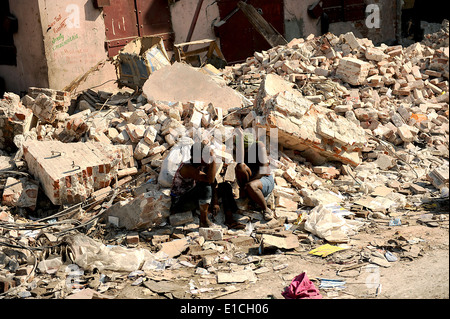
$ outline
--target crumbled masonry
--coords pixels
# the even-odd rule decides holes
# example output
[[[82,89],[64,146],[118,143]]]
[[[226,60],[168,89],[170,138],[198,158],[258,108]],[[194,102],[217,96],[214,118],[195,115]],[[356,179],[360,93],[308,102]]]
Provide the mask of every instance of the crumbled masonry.
[[[359,232],[374,234],[400,225],[448,228],[448,214],[433,214],[448,210],[449,166],[449,74],[448,21],[444,21],[442,29],[407,47],[383,44],[375,46],[370,39],[356,37],[351,33],[294,39],[290,43],[255,53],[244,62],[219,70],[208,64],[201,69],[177,62],[153,72],[140,90],[119,89],[113,92],[89,89],[74,95],[62,91],[32,87],[22,98],[9,91],[0,101],[0,175],[2,200],[0,210],[0,298],[119,298],[125,286],[138,286],[151,298],[218,298],[251,287],[269,273],[282,273],[290,256],[303,256],[308,263],[310,250],[328,244],[342,248],[327,255],[327,262],[343,269],[345,253],[355,252],[357,268],[365,262],[388,268],[394,262],[419,258],[424,243],[398,238],[386,243],[351,241]],[[235,172],[236,163],[229,147],[237,130],[259,132],[269,143],[274,129],[278,138],[270,163],[276,186],[266,201],[277,217],[268,222],[245,200],[236,201],[240,211],[233,217],[246,227],[241,230],[226,227],[222,209],[211,217],[216,227],[200,228],[198,211],[169,214],[171,175],[196,138],[209,141],[223,162],[216,174],[217,182],[229,182],[237,199],[238,193]],[[68,271],[70,265],[78,273],[75,281],[68,281],[75,272]],[[389,258],[380,253],[382,248],[390,253]]]

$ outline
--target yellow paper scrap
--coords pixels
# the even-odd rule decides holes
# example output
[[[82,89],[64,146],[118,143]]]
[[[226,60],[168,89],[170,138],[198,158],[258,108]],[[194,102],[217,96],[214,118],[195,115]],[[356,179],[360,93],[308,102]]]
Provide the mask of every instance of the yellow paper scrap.
[[[346,249],[346,248],[339,247],[337,246],[333,246],[329,244],[325,244],[325,245],[320,246],[310,251],[309,254],[315,255],[318,256],[325,257],[333,253]]]

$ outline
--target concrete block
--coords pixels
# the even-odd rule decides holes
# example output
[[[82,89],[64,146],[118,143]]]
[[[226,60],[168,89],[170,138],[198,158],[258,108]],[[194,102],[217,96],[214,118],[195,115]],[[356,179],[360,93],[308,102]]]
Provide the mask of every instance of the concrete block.
[[[56,205],[77,203],[85,200],[91,196],[94,191],[107,187],[111,182],[123,164],[123,158],[124,150],[120,147],[95,142],[77,143],[64,143],[57,141],[35,141],[29,140],[24,142],[23,148],[25,161],[27,162],[30,173],[39,181],[47,197]]]
[[[405,142],[410,142],[414,141],[415,138],[408,126],[409,125],[404,125],[400,127],[399,126],[397,132],[401,139]]]
[[[362,47],[359,43],[355,36],[354,36],[353,32],[348,32],[344,34],[343,37],[347,43],[348,43],[352,50],[354,50],[362,48]]]
[[[285,208],[288,210],[292,211],[296,211],[298,207],[298,202],[292,200],[282,196],[278,197],[276,197],[276,206]]]
[[[157,135],[158,135],[158,133],[154,126],[150,126],[152,125],[148,126],[144,133],[143,137],[146,143],[147,143],[150,145],[154,143]]]
[[[150,145],[143,139],[141,139],[137,144],[134,150],[134,154],[133,154],[135,159],[140,160],[146,157],[150,151]]]

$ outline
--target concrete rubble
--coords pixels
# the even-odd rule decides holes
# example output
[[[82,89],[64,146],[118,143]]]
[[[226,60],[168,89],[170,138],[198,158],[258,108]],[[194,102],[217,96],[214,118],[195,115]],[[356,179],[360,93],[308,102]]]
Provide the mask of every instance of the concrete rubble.
[[[116,92],[86,90],[77,96],[61,91],[31,87],[23,98],[7,92],[0,102],[0,175],[2,195],[0,216],[0,298],[77,298],[112,298],[128,284],[146,287],[148,296],[156,298],[214,298],[239,291],[233,284],[257,282],[265,273],[283,270],[283,263],[261,263],[272,252],[301,254],[320,244],[350,245],[353,234],[406,217],[410,210],[432,206],[431,210],[448,209],[449,165],[449,114],[448,23],[445,28],[408,47],[382,45],[376,46],[370,40],[357,38],[351,32],[338,36],[331,34],[292,40],[289,44],[253,54],[245,62],[218,70],[211,66],[198,69],[179,62],[151,73],[141,91],[120,90]],[[225,149],[236,128],[257,130],[268,136],[276,129],[278,141],[277,158],[270,158],[276,185],[268,201],[278,217],[268,223],[243,203],[239,203],[242,213],[234,217],[247,226],[245,230],[227,229],[222,212],[214,217],[216,228],[198,228],[199,214],[192,212],[170,215],[170,188],[161,178],[170,155],[179,152],[197,136],[209,139],[225,162],[216,177],[219,182],[228,180],[236,191],[233,157]],[[438,217],[422,216],[423,224],[448,228],[448,214]],[[404,250],[396,255],[400,258],[411,258],[415,253]],[[66,284],[68,276],[75,278],[71,285]],[[371,260],[370,253],[360,257]]]

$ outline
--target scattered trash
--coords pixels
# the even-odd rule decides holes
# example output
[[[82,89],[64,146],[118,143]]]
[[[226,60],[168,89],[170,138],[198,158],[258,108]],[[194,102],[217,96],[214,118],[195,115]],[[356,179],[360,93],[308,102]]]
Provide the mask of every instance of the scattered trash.
[[[319,290],[320,289],[336,289],[341,290],[346,289],[346,281],[335,279],[330,279],[320,278],[316,278],[320,280]]]
[[[401,226],[402,224],[401,220],[398,216],[397,218],[395,218],[389,221],[389,226]]]
[[[390,262],[396,262],[398,259],[392,252],[388,251],[386,251],[385,256],[386,259]]]

